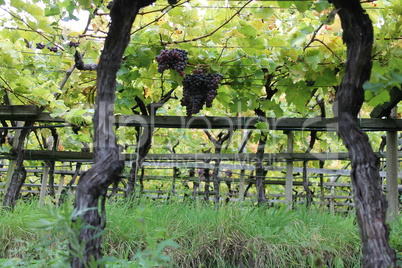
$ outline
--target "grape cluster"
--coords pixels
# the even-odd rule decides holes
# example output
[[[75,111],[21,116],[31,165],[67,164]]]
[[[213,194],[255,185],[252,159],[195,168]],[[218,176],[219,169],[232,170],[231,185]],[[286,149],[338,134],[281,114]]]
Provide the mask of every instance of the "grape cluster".
[[[158,72],[163,73],[165,70],[170,69],[176,70],[179,74],[180,76],[184,76],[185,73],[184,70],[187,64],[188,56],[188,52],[184,50],[180,49],[172,49],[168,50],[162,50],[161,52],[156,58],[158,65]]]
[[[51,52],[55,52],[55,54],[58,50],[59,49],[55,46],[51,47],[48,47],[48,48]]]
[[[78,47],[79,46],[79,42],[75,42],[71,41],[69,43],[69,47]]]
[[[39,49],[44,49],[45,47],[45,45],[41,43],[36,43],[36,48]]]
[[[209,108],[212,107],[212,103],[217,94],[217,90],[219,86],[219,83],[223,77],[220,73],[216,74],[207,73],[203,70],[194,70],[192,74],[185,76],[183,80],[183,97],[181,100],[181,105],[186,107],[187,116],[198,113],[202,108],[204,104]]]

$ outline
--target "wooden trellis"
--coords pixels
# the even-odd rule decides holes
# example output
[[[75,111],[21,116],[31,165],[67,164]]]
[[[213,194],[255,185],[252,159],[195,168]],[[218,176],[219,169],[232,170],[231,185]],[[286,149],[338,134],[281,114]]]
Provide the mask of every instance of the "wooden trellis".
[[[303,172],[298,168],[293,167],[293,161],[336,160],[348,160],[348,153],[344,152],[336,153],[293,153],[293,131],[336,131],[336,120],[332,118],[283,118],[235,117],[199,117],[120,115],[114,120],[119,127],[146,127],[151,124],[155,127],[164,128],[222,129],[255,129],[255,124],[264,120],[268,126],[268,130],[284,131],[288,136],[287,153],[274,153],[264,154],[263,161],[272,163],[281,162],[286,163],[286,168],[275,168],[278,170],[286,170],[286,180],[266,180],[265,184],[275,184],[280,185],[285,184],[285,203],[289,204],[293,202],[292,186],[300,185],[300,181],[294,181],[293,172]],[[213,168],[213,164],[205,163],[216,160],[222,160],[221,169],[254,170],[254,165],[246,164],[256,160],[256,154],[239,153],[235,154],[148,154],[142,166]],[[56,127],[69,126],[62,118],[53,118],[47,113],[43,113],[35,106],[0,106],[0,120],[27,121],[27,120],[50,124],[42,127]],[[24,160],[48,160],[64,162],[92,162],[93,156],[91,152],[76,152],[37,150],[25,150],[24,155]],[[392,133],[402,130],[402,119],[371,119],[365,118],[360,121],[362,129],[366,131],[385,131]],[[387,184],[398,185],[398,178],[402,176],[398,172],[399,166],[393,164],[392,168],[388,165],[387,174],[380,175],[387,178]],[[136,160],[136,154],[122,154],[123,159],[129,162]],[[15,155],[11,153],[1,153],[0,159],[14,159]],[[309,173],[332,173],[328,170],[309,169]],[[392,159],[402,158],[402,153],[393,151]],[[336,187],[336,182],[330,183],[326,182],[322,184],[328,187]],[[249,183],[248,179],[239,179],[237,183]],[[56,173],[70,174],[72,171],[56,171]],[[387,153],[383,154],[377,153],[378,157],[390,156]],[[8,128],[18,129],[23,128],[21,125]],[[189,181],[198,179],[186,176]],[[270,170],[274,170],[274,167],[266,166]],[[219,178],[222,183],[226,178]],[[241,164],[232,164],[237,161]],[[239,187],[244,189],[244,184]],[[58,125],[50,125],[58,122]],[[224,164],[226,160],[230,164]],[[0,171],[5,171],[3,167]],[[398,197],[393,198],[398,201]]]

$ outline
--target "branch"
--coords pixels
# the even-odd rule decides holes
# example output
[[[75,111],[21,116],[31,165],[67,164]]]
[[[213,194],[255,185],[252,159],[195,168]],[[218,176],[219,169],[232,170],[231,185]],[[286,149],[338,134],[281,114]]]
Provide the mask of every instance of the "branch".
[[[148,112],[146,108],[145,104],[141,98],[136,95],[135,98],[134,98],[137,103],[137,105],[140,109],[141,113],[144,115],[148,115]],[[135,108],[134,106],[133,109]]]
[[[36,29],[32,27],[26,22],[21,18],[9,11],[2,7],[1,8],[2,10],[9,14],[16,19],[20,21],[24,24],[32,31],[38,34],[48,41],[49,42],[53,44],[61,50],[64,51],[64,48],[60,46],[56,43],[52,42],[52,40],[46,36],[41,32],[40,32]]]
[[[318,39],[314,39],[314,41],[316,41],[320,43],[326,47],[332,54],[342,62],[346,62],[343,60],[338,56],[338,54],[337,56],[335,52],[322,41]]]
[[[132,35],[145,28],[149,26],[150,25],[155,24],[153,23],[157,22],[168,13],[168,11],[169,11],[175,7],[182,5],[185,3],[189,2],[189,0],[188,0],[184,2],[179,4],[173,5],[172,6],[170,5],[163,8],[158,11],[164,12],[165,13],[156,18],[152,21],[142,26],[141,26],[137,29],[132,32],[131,31],[131,36]],[[165,8],[166,10],[167,8],[171,8],[169,10],[165,12]],[[152,13],[150,12],[146,12],[148,13],[144,13],[142,14]],[[153,12],[155,11],[151,11]]]
[[[75,60],[75,65],[78,70],[91,70],[89,71],[97,70],[98,64],[93,63],[91,64],[85,64],[83,60],[83,54],[80,54],[77,50],[74,56]]]
[[[210,141],[213,142],[214,146],[217,147],[217,140],[211,135],[210,131],[206,130],[204,130],[204,132],[207,136]]]
[[[2,80],[5,84],[8,87],[3,87],[5,90],[15,95],[15,96],[19,101],[25,105],[25,104],[26,103],[19,98],[23,98],[27,100],[30,104],[34,104],[40,106],[41,106],[40,104],[28,98],[21,94],[14,92],[14,91],[10,86],[6,80],[1,76],[0,75],[0,80]]]
[[[245,55],[243,55],[239,57],[234,59],[223,62],[220,64],[219,64],[220,66],[224,65],[228,63],[234,62],[244,57],[248,57]],[[227,48],[226,47],[226,43],[225,46],[223,49]]]
[[[203,36],[191,39],[185,39],[180,41],[166,42],[162,43],[162,45],[175,44],[190,42],[196,41],[207,37],[211,36],[226,25],[227,24],[235,17],[240,14],[240,13],[248,4],[252,2],[252,0],[249,0],[234,14],[225,22],[217,28],[208,34],[207,34]]]
[[[167,148],[171,154],[176,154],[176,150],[175,149],[180,143],[180,139],[177,139],[176,143],[172,146],[171,144],[171,140],[169,139],[168,141]]]
[[[59,86],[59,90],[61,91],[65,85],[68,79],[71,75],[76,67],[75,63],[70,69],[66,71],[66,75],[65,76],[61,82]],[[61,95],[61,93],[57,93],[56,95],[55,93],[55,99],[57,100]]]

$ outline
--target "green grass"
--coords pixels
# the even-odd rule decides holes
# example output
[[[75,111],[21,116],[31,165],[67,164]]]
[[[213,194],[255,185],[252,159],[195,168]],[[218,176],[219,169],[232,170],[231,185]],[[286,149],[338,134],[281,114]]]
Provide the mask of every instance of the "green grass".
[[[287,211],[283,208],[272,208],[254,207],[238,204],[224,205],[217,209],[212,206],[199,203],[181,203],[177,202],[163,203],[144,200],[137,205],[129,204],[125,201],[119,201],[107,205],[107,228],[103,237],[103,247],[108,267],[324,267],[360,267],[360,242],[354,216],[334,215],[322,209],[300,207],[292,211]],[[57,209],[52,207],[38,208],[35,203],[20,203],[14,212],[2,212],[0,223],[0,257],[4,260],[0,263],[2,267],[28,266],[33,267],[59,267],[68,260],[68,240],[75,234],[69,220],[72,212],[71,206]],[[402,221],[400,217],[396,223],[392,223],[391,244],[397,251],[402,252]]]

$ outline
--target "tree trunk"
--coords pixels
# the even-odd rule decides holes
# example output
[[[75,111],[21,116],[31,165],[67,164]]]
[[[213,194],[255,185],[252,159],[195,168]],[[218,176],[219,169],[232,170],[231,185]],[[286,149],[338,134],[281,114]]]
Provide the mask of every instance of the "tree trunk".
[[[119,180],[119,175],[124,166],[124,162],[119,159],[119,153],[113,128],[114,119],[113,106],[115,98],[116,82],[116,74],[120,66],[123,54],[129,42],[131,28],[139,9],[151,3],[151,1],[114,0],[110,12],[111,20],[111,24],[100,59],[97,70],[97,94],[96,99],[95,112],[93,120],[94,124],[94,164],[91,169],[81,176],[80,180],[77,186],[75,208],[81,215],[84,225],[80,230],[78,238],[81,243],[85,243],[83,252],[75,252],[79,255],[74,255],[72,259],[72,267],[76,268],[87,267],[91,261],[97,260],[102,257],[100,232],[104,229],[106,223],[105,218],[104,203],[108,186]],[[102,198],[101,202],[102,218],[98,212],[98,206],[100,198]]]
[[[343,38],[347,46],[347,60],[346,71],[336,96],[336,101],[333,108],[335,114],[338,118],[338,134],[342,139],[349,152],[352,167],[351,172],[351,177],[354,195],[354,199],[362,244],[363,260],[363,267],[390,267],[395,266],[395,252],[389,245],[389,227],[385,224],[386,217],[387,203],[382,191],[379,173],[379,160],[374,154],[367,135],[361,130],[357,117],[364,99],[363,83],[369,79],[372,65],[371,59],[373,39],[373,28],[370,19],[361,6],[359,0],[332,0],[338,10],[344,32]]]
[[[18,142],[17,147],[15,153],[16,157],[15,164],[15,168],[5,194],[3,201],[3,208],[6,209],[13,210],[17,200],[19,196],[20,191],[25,181],[26,177],[26,171],[23,165],[24,151],[23,153],[24,141],[30,131],[29,127],[33,125],[34,122],[28,121],[24,123],[24,127],[28,127],[22,129],[18,137]]]

